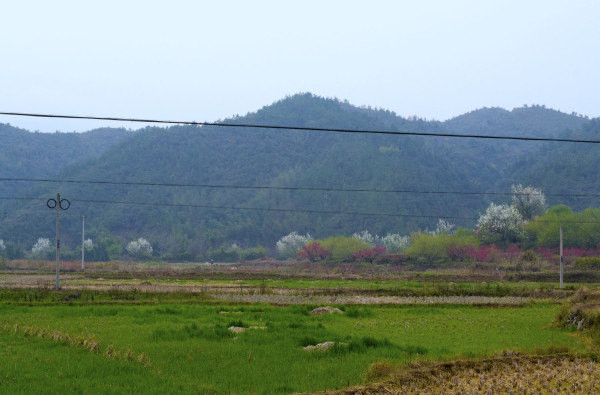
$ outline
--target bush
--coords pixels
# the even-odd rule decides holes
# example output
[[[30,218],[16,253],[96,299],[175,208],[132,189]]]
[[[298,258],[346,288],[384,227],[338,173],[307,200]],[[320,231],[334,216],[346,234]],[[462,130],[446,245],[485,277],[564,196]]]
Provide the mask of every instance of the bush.
[[[38,239],[31,249],[32,255],[36,257],[46,257],[51,249],[51,244],[49,239],[47,238],[38,238]]]
[[[371,249],[367,249],[358,251],[353,254],[354,259],[359,262],[366,261],[371,263],[377,258],[384,256],[386,252],[386,246],[378,246],[380,247],[375,247]]]
[[[403,236],[399,234],[388,234],[381,238],[382,245],[386,247],[386,251],[391,254],[396,254],[401,252],[405,250],[410,244],[408,236]]]
[[[139,239],[131,241],[126,247],[126,251],[132,256],[138,258],[148,258],[152,256],[153,249],[151,245],[147,240],[143,238],[139,238]]]
[[[600,258],[596,257],[580,257],[582,258],[578,258],[575,262],[575,267],[580,270],[600,270]]]
[[[239,261],[240,256],[239,255],[239,249],[235,248],[227,248],[222,246],[218,249],[209,249],[206,254],[208,258],[212,259],[219,262],[235,262]]]
[[[301,250],[298,253],[298,257],[302,259],[307,259],[313,262],[324,259],[330,255],[330,251],[326,249],[318,242],[313,242],[308,245],[302,246]]]
[[[479,247],[476,251],[476,258],[478,262],[491,262],[495,260],[498,256],[499,248],[494,244],[490,245],[483,245]]]
[[[369,244],[361,240],[350,237],[337,236],[339,237],[332,237],[319,242],[322,247],[330,252],[332,259],[336,261],[349,261],[353,260],[353,254],[359,251],[372,248]]]
[[[448,256],[452,260],[459,261],[463,261],[473,256],[474,247],[470,246],[460,246],[453,244],[451,244],[447,247],[446,252]]]
[[[450,235],[443,233],[435,234],[418,232],[411,235],[411,245],[406,251],[408,256],[415,258],[423,258],[431,263],[434,259],[447,258],[462,260],[472,256],[472,251],[479,243],[477,239],[472,233],[459,228],[454,235]]]
[[[553,261],[555,253],[555,250],[549,248],[543,247],[539,247],[534,250],[539,254],[539,255],[543,257],[546,261],[551,262]]]
[[[312,240],[312,238],[309,233],[304,236],[300,235],[296,232],[291,232],[291,233],[281,238],[276,244],[276,248],[281,258],[288,258],[295,257],[303,245]]]
[[[522,255],[521,260],[524,262],[528,262],[530,263],[537,262],[538,258],[537,254],[532,250],[526,250]]]
[[[521,250],[518,246],[514,245],[510,245],[503,254],[505,259],[510,260],[508,261],[513,262],[513,260],[518,260],[521,258],[521,254],[522,254]]]
[[[259,246],[259,247],[243,249],[238,252],[240,259],[245,260],[253,260],[265,257],[267,255],[267,251],[265,247]]]
[[[405,263],[407,260],[406,256],[402,254],[388,254],[376,259],[375,263],[378,264],[384,264],[397,266],[398,265]]]

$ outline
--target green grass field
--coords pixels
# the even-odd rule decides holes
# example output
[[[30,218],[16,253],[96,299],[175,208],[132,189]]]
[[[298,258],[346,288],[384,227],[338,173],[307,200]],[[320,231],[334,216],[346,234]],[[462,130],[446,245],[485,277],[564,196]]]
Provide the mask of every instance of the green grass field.
[[[146,295],[143,300],[130,301],[119,297],[109,305],[107,295],[99,292],[94,299],[66,301],[52,293],[31,297],[38,291],[12,291],[3,294],[0,309],[0,390],[6,393],[53,392],[181,392],[238,392],[269,393],[337,389],[366,382],[368,368],[373,363],[385,360],[393,364],[404,364],[414,360],[447,360],[490,356],[507,349],[535,353],[552,347],[567,347],[572,352],[586,352],[586,343],[572,333],[552,326],[552,321],[560,309],[559,305],[548,303],[533,303],[518,307],[442,306],[337,306],[345,310],[345,314],[309,315],[312,306],[231,305],[195,298],[188,298],[179,303],[161,296]],[[326,341],[338,342],[328,351],[305,351],[302,347]],[[246,327],[244,332],[236,334],[228,330],[230,326]],[[80,339],[93,339],[99,343],[91,348]],[[19,298],[20,293],[27,293],[29,297]]]

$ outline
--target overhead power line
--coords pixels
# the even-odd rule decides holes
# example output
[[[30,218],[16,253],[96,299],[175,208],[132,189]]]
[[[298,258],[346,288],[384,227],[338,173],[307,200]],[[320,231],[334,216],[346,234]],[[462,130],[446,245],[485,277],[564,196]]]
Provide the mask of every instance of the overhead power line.
[[[546,138],[522,136],[507,136],[438,132],[391,131],[316,127],[312,127],[260,124],[206,122],[150,119],[113,117],[67,115],[17,112],[6,112],[2,111],[0,115],[27,117],[50,118],[86,120],[94,120],[161,124],[184,125],[244,128],[309,131],[360,134],[398,135],[415,136],[462,138],[468,138],[498,140],[534,141],[541,142],[556,142],[579,143],[600,144],[600,140],[575,139],[559,138]]]
[[[95,203],[106,204],[119,204],[130,205],[153,206],[180,207],[215,209],[237,210],[258,211],[287,212],[303,213],[322,214],[353,215],[370,216],[402,217],[419,218],[452,219],[476,220],[478,218],[472,217],[446,216],[422,215],[387,213],[359,212],[341,211],[319,210],[291,209],[277,208],[246,207],[230,206],[220,206],[193,204],[162,203],[142,202],[120,201],[104,200],[72,199],[73,202]]]
[[[91,180],[51,179],[29,178],[14,178],[0,177],[0,181],[19,182],[38,182],[55,183],[78,184],[118,185],[137,186],[181,187],[217,188],[215,189],[244,189],[267,190],[315,191],[332,192],[360,192],[383,193],[424,194],[474,195],[499,195],[510,196],[514,195],[525,196],[530,196],[543,195],[549,197],[600,197],[600,194],[587,194],[583,193],[577,194],[545,193],[524,193],[502,192],[460,191],[420,190],[404,189],[350,188],[318,187],[310,187],[292,186],[288,187],[282,186],[254,185],[201,184],[185,183],[165,183],[151,182],[119,181]]]
[[[130,205],[153,206],[182,207],[198,208],[242,210],[257,211],[291,212],[302,213],[330,214],[347,215],[376,216],[392,217],[411,218],[446,219],[477,220],[479,217],[446,216],[428,215],[403,214],[389,213],[377,213],[341,211],[317,210],[291,209],[273,208],[244,207],[228,206],[219,206],[192,204],[162,203],[121,201],[100,200],[76,199],[72,199],[73,202],[81,202],[107,204],[119,204]],[[538,222],[547,223],[568,223],[591,224],[598,224],[600,221],[569,221],[547,220],[538,220]]]
[[[42,201],[46,199],[41,198],[25,197],[0,197],[0,200],[38,200]]]
[[[74,198],[69,201],[72,203],[78,202],[96,204],[116,204],[163,207],[198,208],[208,209],[229,210],[260,211],[301,213],[320,214],[345,215],[372,216],[410,218],[445,219],[476,220],[479,218],[477,217],[449,216],[443,215],[428,215],[406,214],[371,212],[361,212],[326,210],[287,209],[281,208],[249,207],[208,205],[194,204],[172,203],[143,202],[135,201],[100,200],[90,199],[80,199]],[[580,224],[599,224],[600,220],[596,221],[571,221],[549,220],[537,220],[537,222],[545,223]],[[45,201],[45,198],[25,197],[0,197],[0,200],[34,200]]]

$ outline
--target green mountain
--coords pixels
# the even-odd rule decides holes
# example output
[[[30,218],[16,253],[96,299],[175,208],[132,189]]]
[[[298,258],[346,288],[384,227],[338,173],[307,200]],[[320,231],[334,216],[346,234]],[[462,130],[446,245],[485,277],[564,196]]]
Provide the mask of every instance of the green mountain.
[[[239,128],[178,126],[169,128],[146,128],[112,143],[91,143],[98,151],[88,151],[63,167],[43,174],[43,161],[19,174],[52,176],[59,179],[101,180],[161,183],[293,187],[315,187],[418,191],[437,190],[475,191],[494,189],[499,183],[514,178],[508,170],[511,164],[538,151],[539,145],[525,148],[509,143],[421,137],[349,134],[322,132]],[[191,187],[129,186],[75,184],[53,185],[41,184],[27,191],[33,196],[51,197],[58,191],[73,203],[69,210],[62,212],[61,228],[65,245],[74,247],[80,240],[80,215],[85,214],[87,234],[96,240],[111,235],[121,239],[121,244],[137,237],[148,238],[158,253],[180,258],[200,256],[209,249],[234,243],[244,247],[258,245],[273,246],[278,238],[292,231],[308,232],[317,237],[352,233],[366,229],[379,234],[390,232],[404,233],[434,227],[439,217],[461,217],[450,220],[458,225],[473,226],[472,218],[489,204],[489,197],[477,195],[468,196],[424,194]],[[352,129],[471,132],[481,134],[558,134],[566,129],[579,128],[586,119],[539,107],[510,110],[483,109],[443,122],[402,118],[389,111],[355,107],[346,102],[299,93],[247,115],[225,120],[229,123],[252,123]],[[0,203],[0,238],[29,246],[39,237],[51,237],[54,233],[54,214],[41,201]],[[17,171],[0,167],[0,175],[14,177]],[[329,211],[349,213],[343,214],[294,212],[293,210]],[[158,203],[163,205],[131,205],[123,202]],[[92,203],[85,200],[121,202],[117,203]],[[355,213],[394,214],[370,216]],[[263,207],[282,211],[261,211]],[[14,161],[21,156],[12,152]],[[97,136],[108,131],[96,131]],[[47,135],[50,140],[58,135]]]
[[[598,171],[598,161],[600,157],[600,145],[596,144],[566,143],[555,143],[549,142],[539,147],[535,153],[525,156],[515,163],[509,170],[520,183],[540,186],[548,195],[559,194],[589,194],[597,196],[566,197],[562,196],[546,196],[550,205],[565,204],[577,210],[581,210],[588,207],[598,207],[598,196],[600,192],[600,175]],[[585,124],[579,131],[560,134],[560,137],[577,139],[600,140],[600,119],[595,119]]]
[[[111,147],[133,134],[123,129],[102,128],[85,133],[33,133],[5,124],[0,124],[0,176],[14,178],[39,178],[50,177],[57,174],[66,167],[100,155]],[[11,196],[31,187],[27,184],[12,182],[0,182],[0,196]]]
[[[454,118],[443,123],[443,128],[450,133],[455,132],[469,133],[485,136],[515,136],[519,137],[528,136],[547,138],[555,137],[564,132],[568,134],[575,130],[579,130],[588,120],[575,114],[567,114],[541,106],[526,106],[509,111],[499,108],[482,108]],[[442,145],[453,160],[462,162],[462,165],[468,168],[468,172],[478,179],[482,190],[504,190],[509,189],[510,185],[520,182],[515,176],[513,164],[539,151],[540,144],[536,142],[474,139],[460,140],[447,138],[434,140],[430,144]]]

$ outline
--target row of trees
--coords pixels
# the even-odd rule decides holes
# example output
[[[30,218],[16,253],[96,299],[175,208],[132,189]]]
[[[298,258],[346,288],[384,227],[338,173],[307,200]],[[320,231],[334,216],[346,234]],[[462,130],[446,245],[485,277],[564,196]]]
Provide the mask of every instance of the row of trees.
[[[171,256],[160,251],[158,242],[139,238],[123,244],[121,240],[108,235],[96,236],[93,243],[91,239],[86,240],[87,260],[103,261],[119,259],[126,255],[136,259],[192,260],[211,259],[218,261],[229,261],[252,260],[267,256],[275,256],[281,259],[301,258],[313,261],[327,258],[337,261],[371,261],[400,254],[408,258],[429,262],[441,259],[483,261],[497,258],[512,259],[527,250],[534,250],[541,256],[552,256],[547,252],[558,247],[559,225],[563,224],[565,248],[582,249],[581,256],[590,255],[600,247],[600,209],[588,209],[578,213],[565,206],[555,206],[548,209],[542,190],[529,186],[514,185],[512,189],[512,204],[491,204],[479,217],[474,229],[458,228],[446,220],[440,219],[434,230],[417,231],[409,235],[390,233],[381,236],[365,230],[353,234],[349,237],[339,236],[316,240],[311,235],[293,232],[280,238],[271,252],[264,247],[241,248],[236,244],[209,249],[201,255]],[[20,257],[52,258],[53,250],[49,239],[40,238],[30,250],[22,252]],[[0,253],[12,259],[20,256],[13,243],[5,243],[0,239]],[[79,247],[63,250],[64,259],[75,259],[82,253]]]
[[[89,260],[109,260],[111,256],[116,257],[120,256],[123,251],[119,244],[115,244],[113,239],[102,238],[99,246],[95,245],[91,238],[84,240],[84,247]],[[15,255],[22,255],[22,257],[52,259],[54,252],[54,246],[48,238],[38,238],[29,252],[17,251],[14,244],[8,243],[11,258]],[[125,250],[129,256],[140,259],[149,258],[153,256],[153,247],[145,238],[139,238],[130,242],[126,245]],[[72,255],[78,257],[81,253],[81,247],[79,246],[74,250],[68,250],[64,252],[69,257]],[[0,238],[0,255],[7,255],[7,245]]]
[[[303,236],[293,232],[277,241],[277,250],[281,259],[295,256],[313,261],[321,259],[371,261],[385,255],[402,253],[406,257],[431,262],[441,259],[483,261],[498,259],[514,260],[518,257],[522,258],[525,250],[531,250],[528,257],[535,253],[550,260],[559,242],[559,228],[562,224],[564,232],[564,244],[570,252],[579,256],[595,255],[600,252],[600,210],[591,208],[579,213],[573,212],[569,207],[561,205],[546,209],[546,201],[542,190],[530,186],[512,185],[512,204],[491,204],[479,217],[475,229],[459,228],[455,230],[455,226],[447,221],[440,219],[435,230],[414,232],[409,236],[390,234],[382,237],[365,231],[353,234],[350,238],[339,237],[322,240],[314,240],[308,234]]]

